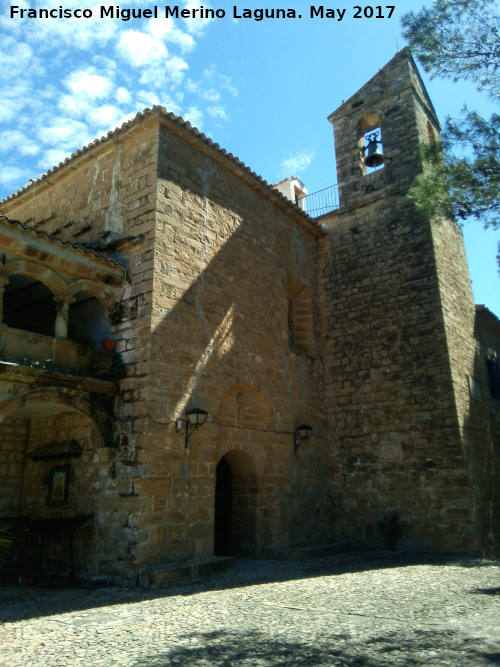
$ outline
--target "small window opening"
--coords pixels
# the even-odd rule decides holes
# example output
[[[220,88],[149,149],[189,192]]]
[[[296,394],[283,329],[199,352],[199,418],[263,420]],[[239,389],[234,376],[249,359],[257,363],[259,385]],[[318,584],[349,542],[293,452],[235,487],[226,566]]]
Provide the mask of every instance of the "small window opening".
[[[287,309],[288,331],[288,343],[290,348],[308,355],[314,357],[314,344],[313,321],[312,299],[311,288],[305,285],[298,280],[290,277],[288,281],[287,290]]]
[[[489,379],[490,391],[492,397],[500,399],[500,366],[498,358],[496,354],[492,354],[486,361]]]

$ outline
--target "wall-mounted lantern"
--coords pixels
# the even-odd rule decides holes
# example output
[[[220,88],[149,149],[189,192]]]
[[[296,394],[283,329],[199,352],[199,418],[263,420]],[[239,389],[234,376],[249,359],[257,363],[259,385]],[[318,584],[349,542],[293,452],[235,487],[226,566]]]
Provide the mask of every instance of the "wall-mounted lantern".
[[[175,432],[180,432],[184,423],[186,424],[185,448],[187,448],[189,440],[193,432],[199,428],[205,423],[208,413],[208,412],[200,408],[195,407],[185,412],[186,420],[178,419],[175,424]]]
[[[296,455],[299,447],[301,443],[307,440],[311,437],[312,431],[312,427],[304,424],[304,425],[299,426],[294,434],[294,454]]]

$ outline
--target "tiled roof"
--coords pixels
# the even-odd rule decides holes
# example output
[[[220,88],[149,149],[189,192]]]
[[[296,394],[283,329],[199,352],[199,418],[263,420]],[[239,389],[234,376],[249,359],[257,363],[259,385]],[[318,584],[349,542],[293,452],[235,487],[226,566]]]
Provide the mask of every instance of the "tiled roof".
[[[306,222],[317,233],[322,233],[321,226],[292,202],[285,197],[270,184],[248,167],[234,155],[228,152],[182,118],[169,112],[163,107],[157,105],[138,113],[131,119],[113,130],[108,132],[107,135],[95,140],[86,146],[80,149],[38,178],[14,193],[10,195],[0,202],[7,202],[25,192],[35,184],[39,184],[78,157],[89,153],[96,147],[126,132],[146,119],[156,115],[167,122],[178,131],[187,133],[236,166],[241,173],[247,176],[265,188],[277,199],[283,202]]]
[[[97,252],[86,244],[64,241],[55,236],[51,235],[44,231],[35,229],[17,220],[13,220],[4,215],[0,215],[0,223],[7,225],[18,227],[21,231],[29,233],[33,236],[43,237],[51,242],[55,242],[62,246],[81,253],[91,255],[95,258],[118,267],[122,268],[120,264],[113,259]]]

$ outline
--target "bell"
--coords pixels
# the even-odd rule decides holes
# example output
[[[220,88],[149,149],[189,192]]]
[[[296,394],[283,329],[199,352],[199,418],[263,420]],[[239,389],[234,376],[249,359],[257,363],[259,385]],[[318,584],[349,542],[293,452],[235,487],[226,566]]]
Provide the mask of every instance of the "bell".
[[[366,166],[370,168],[375,168],[381,166],[384,162],[384,157],[382,153],[379,148],[380,143],[375,139],[370,139],[368,144],[365,148],[365,157],[364,161]]]

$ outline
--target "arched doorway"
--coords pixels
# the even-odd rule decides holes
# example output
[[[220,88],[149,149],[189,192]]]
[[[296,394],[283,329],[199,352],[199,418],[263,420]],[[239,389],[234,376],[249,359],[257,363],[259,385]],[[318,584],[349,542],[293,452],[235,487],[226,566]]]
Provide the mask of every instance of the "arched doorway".
[[[232,513],[232,482],[231,467],[224,456],[216,467],[215,502],[214,541],[214,554],[217,556],[226,556],[231,554]]]
[[[256,557],[258,552],[257,535],[257,481],[255,468],[249,456],[242,451],[234,450],[224,455],[219,462],[216,469],[214,535],[214,553],[218,556],[225,556],[230,555],[237,556]]]

